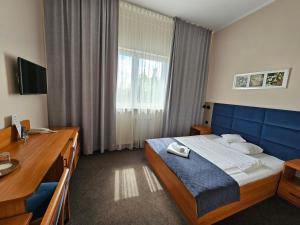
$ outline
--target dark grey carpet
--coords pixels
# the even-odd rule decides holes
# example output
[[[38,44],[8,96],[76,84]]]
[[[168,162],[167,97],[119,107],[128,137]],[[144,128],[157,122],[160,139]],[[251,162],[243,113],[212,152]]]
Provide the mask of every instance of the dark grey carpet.
[[[98,154],[91,156],[85,156],[81,157],[75,174],[71,182],[71,208],[72,212],[70,224],[73,225],[188,225],[181,213],[172,200],[164,190],[160,190],[150,170],[147,170],[147,162],[141,149],[134,151],[127,151],[107,153],[103,155]],[[300,225],[300,210],[277,197],[274,197],[218,223],[217,225]]]

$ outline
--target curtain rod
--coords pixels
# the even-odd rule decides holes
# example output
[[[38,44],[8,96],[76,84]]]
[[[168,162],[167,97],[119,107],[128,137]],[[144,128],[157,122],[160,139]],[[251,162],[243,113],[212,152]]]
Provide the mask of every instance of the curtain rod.
[[[138,7],[148,10],[152,12],[168,18],[170,19],[174,19],[174,17],[164,14],[160,12],[158,12],[154,10],[148,8],[137,4],[122,0],[119,1],[122,2],[133,5],[137,7]]]
[[[213,32],[212,29],[208,28],[194,22],[184,19],[181,18],[176,16],[170,16],[163,13],[159,12],[156,11],[140,5],[126,1],[122,0],[119,1],[122,2],[133,5],[137,7],[139,7],[150,11],[154,13],[156,13],[162,16],[165,16],[166,17],[174,20],[176,17],[184,21],[193,25],[198,26]]]

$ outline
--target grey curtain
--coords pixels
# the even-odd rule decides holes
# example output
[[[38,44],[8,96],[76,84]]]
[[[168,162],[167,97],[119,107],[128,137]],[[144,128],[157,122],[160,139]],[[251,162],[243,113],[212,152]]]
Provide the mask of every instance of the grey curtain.
[[[82,139],[83,150],[85,154],[91,154],[96,150],[103,152],[107,149],[113,149],[115,144],[115,101],[117,70],[118,48],[118,0],[45,0],[45,17],[47,60],[49,125],[54,127],[61,126],[80,126]]]
[[[175,27],[172,52],[170,67],[170,71],[168,84],[166,101],[164,113],[163,136],[181,136],[188,135],[190,130],[191,125],[200,124],[202,119],[202,105],[205,100],[205,89],[208,72],[208,56],[211,37],[211,31],[185,22],[175,17]]]

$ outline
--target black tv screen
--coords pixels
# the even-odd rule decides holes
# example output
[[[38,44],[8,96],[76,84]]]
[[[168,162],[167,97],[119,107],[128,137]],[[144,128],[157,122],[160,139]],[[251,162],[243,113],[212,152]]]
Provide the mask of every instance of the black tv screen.
[[[47,92],[47,85],[46,68],[43,67],[29,61],[22,58],[18,57],[18,63],[19,85],[20,93],[21,95],[30,94],[46,94]]]

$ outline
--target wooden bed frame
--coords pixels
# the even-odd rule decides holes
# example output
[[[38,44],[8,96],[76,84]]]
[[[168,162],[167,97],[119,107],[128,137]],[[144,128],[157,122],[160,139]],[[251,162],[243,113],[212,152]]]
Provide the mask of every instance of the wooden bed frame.
[[[276,193],[281,174],[281,173],[276,174],[260,180],[247,184],[240,187],[240,201],[232,203],[217,209],[208,213],[201,217],[197,217],[197,207],[195,198],[191,194],[180,180],[169,168],[159,156],[151,147],[148,143],[145,143],[144,150],[145,148],[145,155],[148,161],[154,172],[158,177],[170,194],[177,204],[191,225],[211,225],[240,211],[247,208],[272,196]]]

